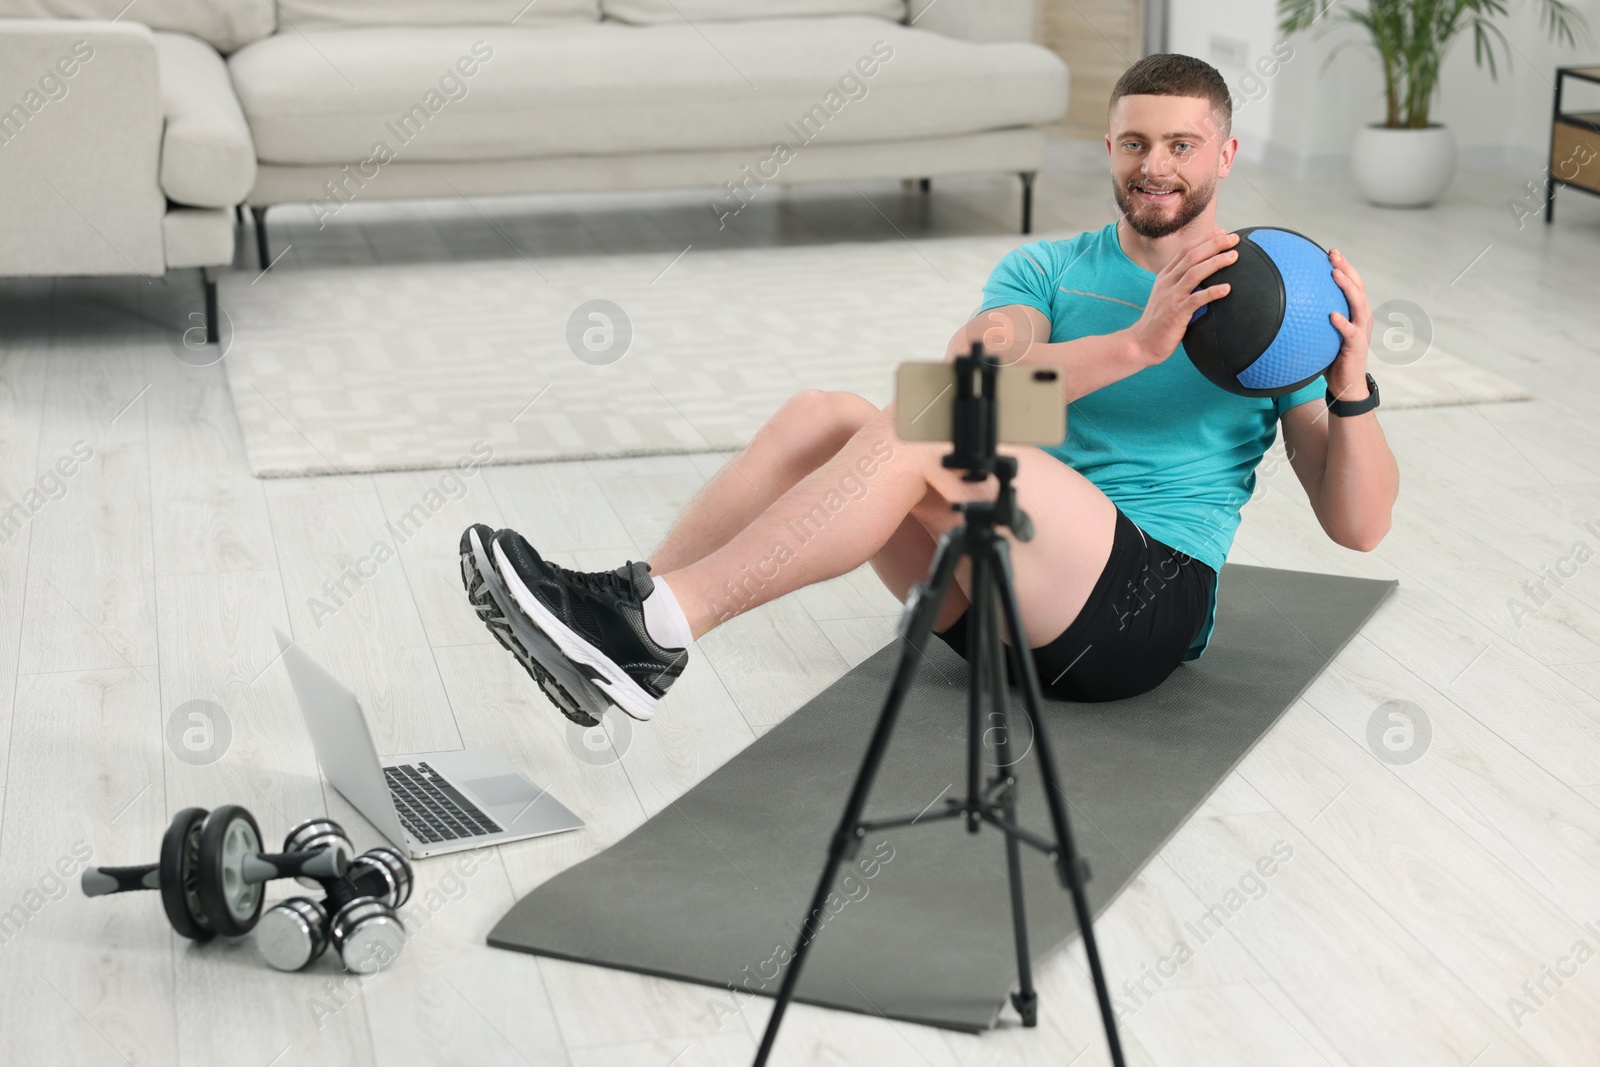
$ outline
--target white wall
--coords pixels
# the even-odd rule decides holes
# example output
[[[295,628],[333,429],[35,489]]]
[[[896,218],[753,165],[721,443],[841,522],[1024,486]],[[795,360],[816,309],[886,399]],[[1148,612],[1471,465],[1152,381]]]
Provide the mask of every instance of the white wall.
[[[1272,10],[1277,0],[1229,0],[1225,3],[1203,0],[1170,0],[1167,18],[1167,51],[1201,58],[1215,65],[1235,93],[1233,131],[1240,141],[1239,157],[1252,162],[1262,162],[1272,131],[1272,118],[1279,99],[1272,86],[1286,70],[1270,81],[1256,76],[1246,84],[1245,75],[1260,58],[1271,54],[1279,36],[1273,28]],[[1210,42],[1213,35],[1242,40],[1246,45],[1245,63],[1240,66],[1212,53]]]
[[[1383,121],[1385,110],[1381,69],[1365,29],[1340,20],[1328,31],[1301,31],[1286,39],[1278,32],[1277,0],[1169,0],[1168,50],[1204,58],[1221,72],[1236,94],[1235,134],[1240,138],[1240,157],[1299,176],[1348,170],[1350,145],[1361,124]],[[1537,0],[1508,0],[1509,13],[1495,21],[1512,46],[1509,68],[1500,45],[1497,50],[1498,81],[1474,63],[1471,30],[1457,37],[1447,55],[1430,119],[1447,124],[1455,133],[1462,167],[1508,165],[1537,174],[1546,163],[1555,67],[1600,64],[1600,0],[1570,0],[1589,22],[1590,35],[1579,34],[1578,48],[1557,47],[1539,24]],[[1212,52],[1213,35],[1245,41],[1245,64],[1235,64]],[[1262,78],[1256,64],[1286,43],[1295,53],[1271,78]],[[1322,74],[1326,59],[1344,41],[1356,42],[1343,47]],[[1345,0],[1359,10],[1366,0]]]

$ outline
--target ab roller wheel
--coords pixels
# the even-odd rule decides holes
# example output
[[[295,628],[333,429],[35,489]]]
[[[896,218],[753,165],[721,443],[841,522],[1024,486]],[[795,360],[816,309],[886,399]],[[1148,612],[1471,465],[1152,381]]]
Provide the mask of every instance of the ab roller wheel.
[[[164,836],[158,863],[132,867],[87,868],[80,879],[83,892],[89,897],[140,890],[159,890],[168,923],[180,935],[200,942],[216,936],[240,936],[255,928],[264,904],[262,884],[283,877],[320,879],[341,877],[350,865],[353,848],[340,826],[327,819],[310,820],[290,830],[282,853],[263,854],[259,828],[249,811],[237,805],[226,805],[208,813],[202,808],[186,808],[175,816]]]
[[[246,859],[261,852],[261,836],[253,816],[240,806],[228,805],[217,809],[206,818],[199,835],[198,897],[214,933],[225,936],[239,936],[249,932],[259,918],[264,900],[261,884],[247,881],[243,869]]]
[[[214,933],[199,902],[197,878],[200,830],[207,812],[201,808],[189,808],[179,813],[173,820],[164,836],[156,875],[165,913],[169,922],[180,935],[195,940],[209,939]],[[100,892],[113,892],[145,886],[119,886],[114,883],[111,889],[102,888]],[[83,877],[84,891],[90,895],[98,895],[90,891],[90,872],[86,871]],[[119,869],[105,868],[102,872]]]

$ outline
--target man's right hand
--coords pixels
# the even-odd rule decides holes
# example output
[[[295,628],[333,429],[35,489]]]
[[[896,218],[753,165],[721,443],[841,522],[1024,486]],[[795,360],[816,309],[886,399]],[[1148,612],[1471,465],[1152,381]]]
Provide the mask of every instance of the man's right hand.
[[[993,355],[1004,365],[1020,362],[1034,345],[1047,343],[1051,333],[1050,320],[1036,308],[1021,304],[1000,306],[980,313],[956,331],[947,347],[945,362],[953,362],[958,355],[968,355],[973,341],[982,341],[986,354]]]
[[[1220,230],[1214,234],[1200,238],[1177,255],[1158,273],[1142,316],[1129,330],[1148,364],[1153,366],[1168,359],[1180,344],[1196,309],[1228,293],[1230,287],[1226,284],[1215,285],[1196,291],[1197,287],[1217,269],[1236,260],[1239,253],[1232,248],[1238,241],[1237,235]]]

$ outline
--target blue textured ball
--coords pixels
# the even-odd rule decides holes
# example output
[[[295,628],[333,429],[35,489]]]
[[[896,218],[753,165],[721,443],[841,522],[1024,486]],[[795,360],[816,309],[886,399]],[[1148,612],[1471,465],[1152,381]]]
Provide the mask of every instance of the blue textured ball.
[[[1255,397],[1283,397],[1313,381],[1333,364],[1344,339],[1329,318],[1334,310],[1349,318],[1348,301],[1335,280],[1326,249],[1295,231],[1273,227],[1250,227],[1238,230],[1237,259],[1204,279],[1198,289],[1229,283],[1228,294],[1201,307],[1193,314],[1182,344],[1193,365],[1214,384],[1236,394]]]

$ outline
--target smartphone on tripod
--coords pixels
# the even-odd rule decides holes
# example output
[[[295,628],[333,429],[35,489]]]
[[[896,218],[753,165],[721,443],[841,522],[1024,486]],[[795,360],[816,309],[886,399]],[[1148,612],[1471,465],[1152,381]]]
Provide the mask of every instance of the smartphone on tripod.
[[[1066,438],[1066,405],[1058,367],[1015,363],[999,367],[995,378],[998,418],[997,443],[1060,445]],[[904,441],[952,441],[954,427],[957,367],[953,362],[902,362],[895,369],[896,434]],[[981,379],[973,384],[981,389]]]

